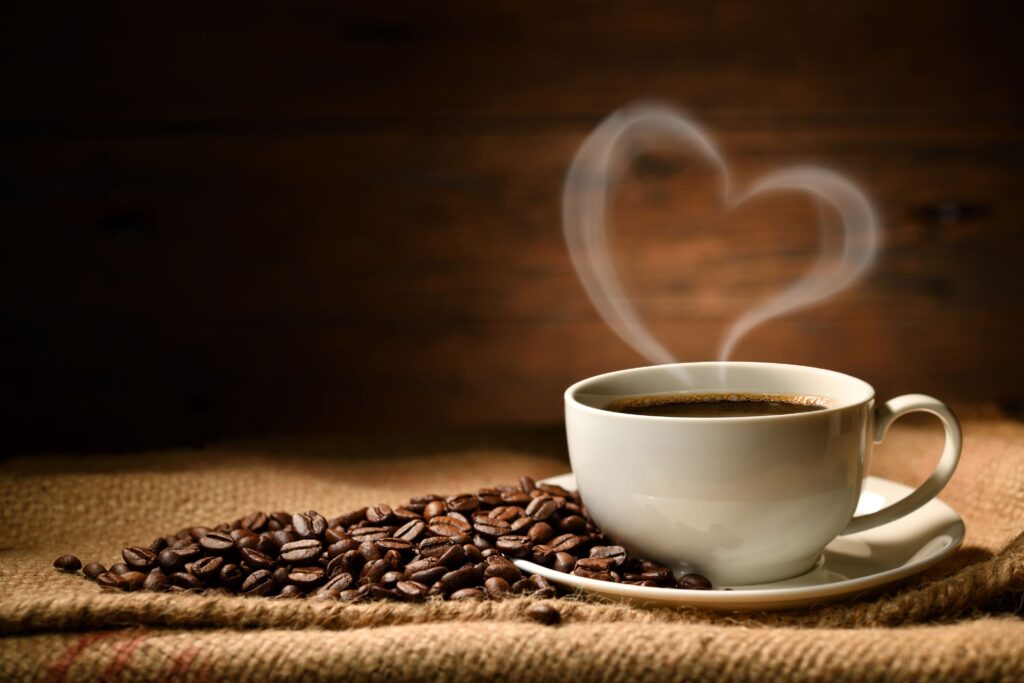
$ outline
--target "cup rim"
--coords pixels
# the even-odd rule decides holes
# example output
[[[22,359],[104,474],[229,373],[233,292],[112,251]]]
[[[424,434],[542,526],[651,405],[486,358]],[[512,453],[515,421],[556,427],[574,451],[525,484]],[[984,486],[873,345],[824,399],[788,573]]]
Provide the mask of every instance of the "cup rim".
[[[805,419],[834,413],[870,403],[875,397],[875,390],[870,384],[854,376],[836,371],[804,365],[753,361],[698,361],[660,364],[628,368],[595,375],[578,381],[567,388],[563,395],[566,404],[572,404],[577,409],[598,415],[636,421],[668,422],[678,424],[709,423],[720,424],[735,422],[742,422]],[[775,415],[740,416],[724,417],[659,416],[617,412],[591,406],[579,401],[576,395],[584,385],[601,380],[655,368],[693,367],[698,366],[722,366],[723,365],[785,368],[795,368],[803,370],[810,370],[834,376],[861,385],[867,391],[864,399],[827,407],[823,409],[810,412]]]

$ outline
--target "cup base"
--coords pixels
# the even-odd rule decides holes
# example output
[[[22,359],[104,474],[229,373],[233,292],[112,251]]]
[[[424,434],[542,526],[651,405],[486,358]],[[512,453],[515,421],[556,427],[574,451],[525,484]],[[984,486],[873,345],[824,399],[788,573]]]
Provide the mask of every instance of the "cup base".
[[[820,552],[810,557],[783,563],[774,562],[769,565],[747,565],[740,567],[723,567],[716,570],[710,569],[705,573],[693,568],[677,568],[672,571],[676,578],[688,572],[696,571],[705,575],[716,588],[730,587],[743,588],[776,582],[794,578],[814,570],[823,563],[823,556]]]

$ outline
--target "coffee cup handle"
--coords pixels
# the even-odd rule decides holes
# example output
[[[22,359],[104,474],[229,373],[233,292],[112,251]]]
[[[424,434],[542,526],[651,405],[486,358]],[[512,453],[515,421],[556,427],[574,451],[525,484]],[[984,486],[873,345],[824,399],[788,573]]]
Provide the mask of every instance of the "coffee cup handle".
[[[874,424],[874,443],[881,443],[891,424],[900,417],[912,412],[927,412],[939,417],[945,432],[945,443],[938,465],[926,481],[906,497],[878,511],[853,517],[840,535],[855,533],[891,522],[916,510],[936,496],[945,486],[951,477],[958,463],[962,447],[962,435],[959,422],[947,405],[932,397],[920,394],[908,394],[891,399],[875,409]]]

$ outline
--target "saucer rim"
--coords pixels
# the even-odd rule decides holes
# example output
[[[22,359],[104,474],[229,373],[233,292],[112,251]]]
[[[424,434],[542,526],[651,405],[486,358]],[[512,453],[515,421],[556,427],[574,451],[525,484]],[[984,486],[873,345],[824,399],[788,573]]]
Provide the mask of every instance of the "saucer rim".
[[[576,589],[600,595],[606,598],[664,605],[690,606],[718,610],[742,611],[784,609],[830,600],[889,584],[921,572],[951,555],[963,544],[966,528],[962,517],[951,505],[935,497],[920,509],[943,507],[952,516],[946,530],[952,538],[948,544],[926,557],[889,569],[856,578],[810,586],[745,589],[741,587],[708,591],[657,587],[633,586],[596,580],[555,571],[524,559],[513,559],[516,566],[523,571],[538,574],[554,582]],[[883,477],[867,476],[862,490],[869,491],[878,487],[878,483],[904,490],[904,495],[910,493],[913,488]],[[543,479],[539,483],[553,483],[568,489],[567,478],[575,491],[574,475],[572,471]],[[847,537],[851,538],[874,531],[870,529]]]

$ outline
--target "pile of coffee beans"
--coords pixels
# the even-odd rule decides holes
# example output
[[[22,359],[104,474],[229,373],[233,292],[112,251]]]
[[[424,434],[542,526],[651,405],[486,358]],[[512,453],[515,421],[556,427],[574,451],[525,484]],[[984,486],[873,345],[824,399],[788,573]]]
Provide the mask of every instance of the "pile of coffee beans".
[[[191,527],[157,539],[148,546],[129,546],[122,550],[123,561],[108,568],[95,562],[84,565],[73,555],[58,557],[53,566],[68,572],[81,571],[101,586],[127,591],[196,592],[348,601],[367,600],[421,601],[434,596],[455,600],[499,599],[515,595],[555,597],[555,589],[540,575],[524,576],[509,558],[524,558],[553,569],[593,579],[645,586],[709,589],[712,585],[702,575],[686,574],[676,582],[667,566],[630,557],[622,546],[608,545],[576,493],[522,476],[518,486],[502,486],[444,497],[431,495],[414,498],[398,508],[383,504],[357,509],[329,520],[315,511],[292,514],[258,512],[215,527]],[[559,614],[538,608],[533,618],[543,623],[557,623]]]

